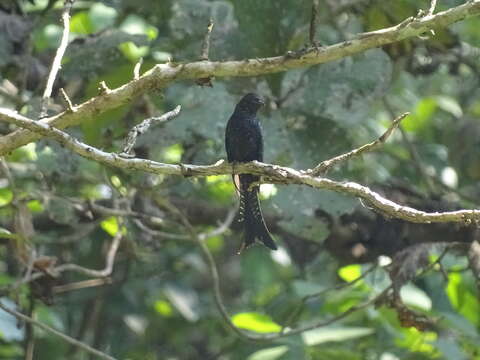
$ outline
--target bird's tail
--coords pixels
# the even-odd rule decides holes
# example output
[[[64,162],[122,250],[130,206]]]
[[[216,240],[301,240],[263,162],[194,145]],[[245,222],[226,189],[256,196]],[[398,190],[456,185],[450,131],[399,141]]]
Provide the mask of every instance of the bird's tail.
[[[242,182],[242,188],[240,192],[240,212],[244,224],[245,240],[240,251],[248,247],[254,243],[256,239],[260,240],[264,245],[272,250],[277,250],[277,247],[265,223],[260,206],[258,195],[258,186],[251,189],[249,189],[250,182]]]

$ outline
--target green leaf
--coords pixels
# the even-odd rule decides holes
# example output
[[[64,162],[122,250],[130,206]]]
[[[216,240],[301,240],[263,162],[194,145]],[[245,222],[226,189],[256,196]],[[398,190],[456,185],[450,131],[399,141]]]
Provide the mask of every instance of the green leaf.
[[[344,341],[373,334],[375,330],[373,328],[359,327],[337,327],[333,328],[327,327],[329,328],[321,328],[307,331],[302,334],[304,341],[308,346],[312,346],[327,342],[336,341]]]
[[[137,46],[135,43],[131,42],[127,42],[120,44],[118,48],[127,59],[133,63],[135,63],[141,58],[145,57],[149,52],[149,47],[145,46]]]
[[[102,229],[108,233],[109,235],[114,236],[116,235],[119,229],[118,223],[116,217],[114,217],[112,216],[102,221],[101,224]]]
[[[30,200],[29,202],[28,200],[27,206],[31,212],[35,212],[38,213],[44,211],[44,208],[42,203],[38,200]]]
[[[327,287],[326,286],[308,281],[301,280],[297,280],[293,282],[293,287],[295,291],[295,292],[299,297],[303,297],[311,295],[319,292],[325,289]]]
[[[451,97],[447,96],[436,96],[435,99],[436,100],[439,107],[443,110],[450,113],[456,117],[460,117],[463,116],[463,111],[457,100]]]
[[[449,280],[446,291],[449,298],[454,308],[474,324],[478,323],[478,315],[480,312],[480,304],[472,286],[465,281],[464,276],[468,276],[466,274],[462,274],[453,272],[448,275]]]
[[[55,24],[48,24],[42,29],[38,30],[33,33],[34,46],[37,51],[41,51],[50,48],[50,49],[58,47],[62,34],[62,27]]]
[[[276,323],[267,315],[262,314],[255,312],[244,312],[232,316],[231,319],[234,325],[242,329],[248,330],[259,333],[277,333],[281,331],[281,326]]]
[[[214,252],[218,252],[219,251],[223,248],[224,244],[224,241],[222,236],[220,235],[216,235],[218,236],[210,236],[210,237],[206,239],[206,244],[210,251]],[[214,230],[213,226],[210,230]]]
[[[149,40],[153,40],[157,37],[158,33],[157,28],[153,26],[148,24],[145,20],[138,16],[134,15],[129,15],[124,21],[120,27],[123,31],[129,34],[139,34],[146,35]]]
[[[0,207],[4,206],[10,203],[13,199],[13,193],[11,189],[9,188],[0,188]]]
[[[428,354],[432,354],[436,351],[432,343],[437,340],[438,336],[437,333],[428,331],[421,332],[413,327],[409,328],[403,328],[400,330],[403,336],[395,338],[395,342],[397,346],[408,348],[411,351],[424,353]]]
[[[437,101],[433,98],[428,97],[420,100],[417,104],[412,114],[403,120],[402,125],[405,130],[413,132],[417,132],[426,128],[429,126],[429,121],[430,121],[438,106]]]
[[[353,264],[351,265],[345,266],[341,268],[338,270],[338,274],[341,278],[347,282],[351,282],[359,278],[362,274],[361,269],[361,265]]]
[[[169,302],[164,300],[157,300],[154,304],[154,308],[157,313],[164,317],[171,317],[173,313],[173,309]]]
[[[91,23],[95,30],[97,32],[114,25],[115,20],[118,15],[117,11],[112,7],[107,6],[101,3],[96,3],[91,6],[89,11],[89,15]]]
[[[235,191],[233,183],[230,176],[224,175],[217,175],[215,176],[210,176],[206,177],[206,188],[205,195],[221,203],[229,204]],[[204,191],[203,187],[201,191]]]
[[[429,311],[432,307],[432,302],[428,295],[422,290],[412,284],[408,284],[403,286],[400,292],[401,299],[405,304],[417,307],[423,310]]]
[[[283,355],[288,351],[288,347],[283,345],[282,346],[278,346],[270,348],[260,350],[253,353],[246,359],[248,360],[274,360],[279,358]]]
[[[242,254],[241,262],[242,264],[242,279],[246,289],[250,289],[259,296],[263,294],[269,293],[271,288],[277,284],[278,274],[277,266],[272,259],[268,250],[258,247]],[[243,241],[243,238],[238,240]]]
[[[20,236],[16,234],[12,233],[8,230],[0,227],[0,239],[8,239],[17,240],[21,240],[21,236]]]
[[[74,16],[73,15],[70,21],[70,32],[84,35],[88,35],[94,33],[95,29],[92,23],[89,15],[87,11],[77,12]]]
[[[182,153],[183,155],[184,150],[181,144],[177,143],[177,144],[172,145],[163,149],[163,159],[165,162],[172,163],[177,163],[181,161]]]

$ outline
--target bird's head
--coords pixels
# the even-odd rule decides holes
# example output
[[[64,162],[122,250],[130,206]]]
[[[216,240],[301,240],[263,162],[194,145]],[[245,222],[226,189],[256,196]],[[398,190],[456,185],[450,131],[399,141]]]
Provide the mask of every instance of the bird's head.
[[[241,99],[237,106],[237,108],[241,110],[250,112],[255,113],[265,104],[264,100],[258,95],[254,93],[248,93]]]

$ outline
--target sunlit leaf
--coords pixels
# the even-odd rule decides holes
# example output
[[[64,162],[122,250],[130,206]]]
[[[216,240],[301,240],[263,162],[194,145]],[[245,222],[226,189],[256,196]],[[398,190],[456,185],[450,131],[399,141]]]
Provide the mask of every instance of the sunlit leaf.
[[[408,131],[412,131],[413,132],[421,130],[425,128],[429,125],[429,122],[436,110],[438,106],[437,101],[433,98],[424,98],[418,102],[414,110],[411,115],[406,118],[402,123],[403,128]]]
[[[173,310],[169,302],[168,302],[164,300],[157,300],[154,304],[154,308],[157,313],[164,317],[168,317],[172,316],[173,312]]]
[[[80,34],[84,35],[92,34],[95,30],[90,18],[89,14],[85,11],[75,13],[71,18],[70,23],[70,32]]]
[[[403,336],[396,339],[395,343],[399,346],[408,348],[410,351],[419,352],[430,354],[434,354],[435,349],[432,343],[437,340],[438,335],[434,332],[421,332],[412,326],[408,328],[402,328],[401,331]]]
[[[174,145],[167,147],[163,150],[163,157],[164,161],[171,163],[176,163],[180,162],[184,150],[181,144],[174,144]]]
[[[115,236],[119,229],[118,223],[116,217],[114,217],[112,216],[102,221],[101,224],[102,229],[112,236]]]
[[[220,235],[216,235],[218,236],[211,236],[206,239],[206,244],[210,251],[215,252],[217,252],[222,249],[224,245],[224,241],[222,236]]]
[[[38,213],[44,211],[44,208],[42,203],[38,200],[32,200],[27,202],[27,206],[31,212],[36,212]]]
[[[341,278],[347,282],[351,282],[359,278],[362,274],[361,269],[361,265],[353,264],[351,265],[345,266],[339,269],[338,273],[340,277]]]
[[[139,59],[144,57],[148,54],[149,50],[149,47],[145,46],[137,46],[135,43],[131,42],[126,42],[119,45],[120,50],[127,59],[134,63],[138,62]]]
[[[281,326],[276,323],[267,315],[262,314],[254,312],[246,312],[233,315],[231,319],[234,325],[242,329],[248,330],[259,333],[275,333],[281,331]]]
[[[466,283],[461,273],[452,272],[448,274],[449,281],[446,290],[448,296],[454,308],[474,324],[478,323],[478,315],[480,311],[480,304],[477,297],[474,292],[473,288]]]

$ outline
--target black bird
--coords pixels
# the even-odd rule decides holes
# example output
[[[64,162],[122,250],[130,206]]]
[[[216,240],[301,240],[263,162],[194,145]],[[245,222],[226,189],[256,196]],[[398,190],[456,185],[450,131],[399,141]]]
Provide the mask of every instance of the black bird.
[[[225,136],[225,142],[228,161],[231,163],[243,163],[255,160],[259,161],[263,161],[263,143],[262,130],[257,115],[257,111],[264,105],[264,101],[257,95],[253,93],[249,93],[244,96],[237,105],[227,124]],[[234,175],[233,179],[240,196],[240,210],[241,220],[244,225],[244,232],[245,238],[239,252],[253,244],[256,239],[260,240],[265,246],[273,250],[278,249],[265,224],[259,202],[258,196],[259,186],[249,186],[253,183],[259,181],[259,176],[247,174],[241,174],[239,175]]]

